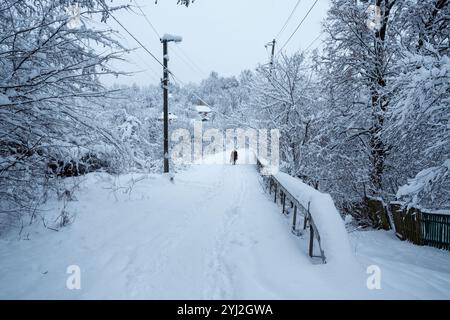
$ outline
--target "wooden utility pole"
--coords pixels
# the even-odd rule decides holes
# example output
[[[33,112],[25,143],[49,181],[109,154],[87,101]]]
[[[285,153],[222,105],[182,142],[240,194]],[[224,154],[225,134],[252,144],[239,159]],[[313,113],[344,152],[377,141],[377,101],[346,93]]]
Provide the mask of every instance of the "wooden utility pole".
[[[272,47],[271,51],[270,68],[270,74],[272,74],[272,72],[274,61],[275,51],[276,43],[276,39],[272,39],[274,40],[268,43],[267,43],[265,47],[271,46]]]
[[[168,115],[168,87],[169,81],[168,76],[169,78],[168,69],[168,48],[167,41],[162,40],[163,46],[163,63],[164,67],[163,74],[163,110],[164,116],[163,114],[164,128],[164,173],[169,173],[169,155],[168,134],[168,120],[169,122]]]
[[[163,45],[163,78],[162,82],[163,90],[163,110],[164,132],[164,173],[169,173],[169,125],[168,102],[168,95],[169,75],[168,62],[169,58],[168,53],[168,42],[180,42],[182,41],[181,37],[173,36],[169,35],[165,35],[160,39]]]
[[[271,60],[271,70],[270,70],[272,73],[272,70],[274,62],[275,49],[276,43],[276,39],[273,39],[272,44]]]

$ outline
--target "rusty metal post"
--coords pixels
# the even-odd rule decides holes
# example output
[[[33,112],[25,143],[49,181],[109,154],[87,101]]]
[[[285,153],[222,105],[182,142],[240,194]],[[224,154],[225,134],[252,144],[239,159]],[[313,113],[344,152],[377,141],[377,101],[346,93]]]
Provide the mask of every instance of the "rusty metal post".
[[[297,207],[295,204],[294,208],[293,221],[292,228],[292,232],[294,232],[295,234],[296,228],[297,212]]]
[[[313,257],[314,238],[314,230],[311,224],[310,225],[310,235],[309,252],[309,256],[312,257]]]
[[[277,195],[278,189],[277,191],[277,186],[275,183],[275,190],[274,201],[276,204],[277,200]]]

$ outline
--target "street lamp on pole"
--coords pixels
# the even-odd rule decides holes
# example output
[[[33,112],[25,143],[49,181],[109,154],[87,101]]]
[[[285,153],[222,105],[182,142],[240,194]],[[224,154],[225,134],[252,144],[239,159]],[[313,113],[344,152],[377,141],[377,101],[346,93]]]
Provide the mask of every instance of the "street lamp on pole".
[[[178,43],[182,41],[182,37],[171,35],[166,34],[160,39],[163,46],[163,77],[162,81],[163,89],[163,108],[164,134],[164,173],[169,173],[169,139],[168,137],[169,133],[168,104],[168,94],[169,74],[168,63],[169,59],[168,52],[168,42],[174,42]]]

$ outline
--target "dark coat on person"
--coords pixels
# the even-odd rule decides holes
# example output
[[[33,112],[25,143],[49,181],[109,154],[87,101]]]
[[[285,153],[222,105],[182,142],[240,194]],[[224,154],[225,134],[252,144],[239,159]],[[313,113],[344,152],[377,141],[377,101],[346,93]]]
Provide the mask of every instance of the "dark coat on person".
[[[238,159],[238,154],[237,150],[233,150],[231,153],[230,160],[230,162],[235,163]]]

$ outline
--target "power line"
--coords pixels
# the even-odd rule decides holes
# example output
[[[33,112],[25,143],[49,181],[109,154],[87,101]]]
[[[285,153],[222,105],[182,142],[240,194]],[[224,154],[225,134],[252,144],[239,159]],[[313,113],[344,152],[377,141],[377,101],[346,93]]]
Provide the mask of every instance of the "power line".
[[[160,34],[150,20],[146,14],[142,9],[140,5],[138,4],[137,0],[133,0],[135,3],[137,7],[146,21],[159,39],[161,39],[161,35]],[[176,56],[177,56],[187,65],[188,63],[182,59],[179,54],[175,51],[173,51]],[[196,69],[195,72],[197,72]],[[175,81],[175,78],[174,79]]]
[[[279,50],[277,54],[278,55],[285,47],[293,37],[295,34],[299,29],[303,23],[309,15],[318,2],[318,0],[315,0],[315,1],[304,17],[298,25],[294,31],[288,39],[284,44]]]
[[[186,83],[184,82],[180,79],[173,73],[167,68],[164,65],[160,60],[156,58],[154,54],[152,54],[129,30],[107,9],[109,8],[105,7],[101,1],[97,1],[110,16],[128,33],[145,51],[167,71],[173,78],[184,86],[186,87]],[[210,105],[204,101],[201,97],[194,92],[192,91],[188,91],[191,93],[197,98],[208,106]]]
[[[206,74],[205,73],[190,57],[185,50],[183,50],[181,46],[177,45],[176,44],[177,49],[179,49],[181,53],[192,65],[194,67],[202,74]]]
[[[180,58],[184,64],[188,66],[190,69],[196,73],[199,73],[200,76],[203,77],[203,72],[181,48],[182,47],[176,46],[176,48],[180,50],[180,54],[179,54],[175,51],[173,51],[176,56]],[[158,39],[162,38],[160,34],[157,30],[141,7],[138,3],[137,0],[133,0],[144,18],[156,35],[157,35]],[[184,58],[179,55],[183,54],[187,60],[187,61],[183,59]]]
[[[211,107],[205,100],[193,91],[190,90],[186,90],[193,95],[207,106],[210,107]],[[174,80],[178,82],[182,85],[183,85],[185,89],[187,88],[186,83],[180,79],[172,73],[173,74],[171,74]]]
[[[161,36],[157,30],[151,22],[147,16],[143,11],[141,7],[137,2],[137,0],[133,0],[141,13],[144,17],[147,22],[160,40]]]
[[[305,51],[309,51],[307,50],[310,49],[315,42],[323,35],[323,32],[322,32],[306,47],[307,48],[303,50]]]
[[[301,2],[301,0],[298,0],[295,6],[288,17],[285,23],[281,29],[276,36],[275,39],[278,39],[279,37],[286,28],[290,20],[294,14],[296,10]]]
[[[158,81],[159,83],[161,79],[159,73],[160,72],[155,71],[151,65],[142,57],[141,56],[138,51],[135,51],[135,54],[138,59],[144,66],[148,68],[143,71],[151,71],[149,72],[148,72],[153,79]]]
[[[181,55],[181,49],[179,54],[177,51],[177,50],[174,49],[172,52],[180,59],[182,63],[186,66],[192,71],[196,74],[200,76],[200,78],[204,78],[204,77],[203,73],[198,70],[190,63],[186,60],[186,58]],[[176,46],[172,47],[174,48],[177,48],[179,51],[180,47]]]
[[[151,52],[129,31],[128,30],[109,10],[107,7],[105,7],[101,1],[97,1],[112,18],[129,34],[145,51],[156,61],[164,68],[165,68],[161,61]]]

